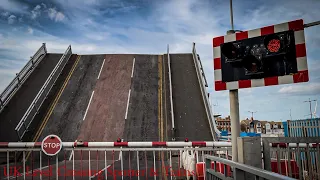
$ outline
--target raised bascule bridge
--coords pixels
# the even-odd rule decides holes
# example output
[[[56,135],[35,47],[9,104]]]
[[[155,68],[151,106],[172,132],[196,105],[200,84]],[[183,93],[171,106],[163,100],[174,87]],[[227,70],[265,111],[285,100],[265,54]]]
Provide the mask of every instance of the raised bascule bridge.
[[[128,165],[132,164],[131,169],[153,168],[158,169],[161,165],[179,166],[181,153],[165,151],[161,152],[155,149],[151,151],[142,151],[125,150],[125,146],[135,143],[137,147],[164,147],[172,141],[174,146],[178,144],[180,148],[188,145],[212,146],[219,133],[215,125],[207,91],[207,83],[199,56],[196,52],[195,45],[190,46],[190,53],[179,54],[169,53],[169,45],[165,54],[97,54],[93,55],[73,54],[71,46],[62,54],[48,53],[44,43],[21,70],[1,95],[0,130],[0,146],[8,146],[14,142],[22,143],[26,142],[41,142],[47,136],[53,134],[59,136],[62,142],[74,142],[79,146],[89,146],[95,142],[114,142],[124,146],[122,151],[95,152],[89,150],[73,151],[64,149],[64,153],[60,152],[55,158],[49,158],[40,151],[27,151],[22,153],[12,152],[8,154],[1,152],[0,163],[22,164],[35,169],[53,164],[63,164],[83,167],[106,171],[105,163],[114,167],[128,169]],[[4,175],[5,170],[1,169],[0,177]],[[131,162],[123,164],[122,159]],[[38,146],[38,143],[29,146]],[[121,157],[121,163],[117,160]],[[187,138],[189,142],[184,142]]]
[[[320,179],[320,149],[319,138],[294,138],[288,137],[278,138],[238,137],[235,145],[229,141],[223,141],[215,123],[214,117],[209,100],[208,85],[199,56],[194,43],[190,48],[190,53],[178,54],[170,53],[168,45],[166,54],[98,54],[92,55],[72,54],[71,44],[63,54],[48,53],[44,43],[0,95],[0,179],[166,179],[222,179],[270,179],[274,180],[311,177]],[[219,76],[221,66],[215,57],[214,62],[215,74]],[[220,49],[214,48],[215,56],[219,55]],[[236,146],[236,151],[231,150]],[[238,156],[236,161],[234,154]]]

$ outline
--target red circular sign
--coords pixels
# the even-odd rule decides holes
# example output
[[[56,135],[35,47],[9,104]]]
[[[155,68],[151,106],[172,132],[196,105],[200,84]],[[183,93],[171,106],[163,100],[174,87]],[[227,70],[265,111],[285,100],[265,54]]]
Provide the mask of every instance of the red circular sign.
[[[42,150],[45,154],[49,156],[53,156],[59,153],[62,147],[62,142],[60,138],[58,136],[54,135],[50,135],[46,137],[45,137],[42,142],[41,146]]]

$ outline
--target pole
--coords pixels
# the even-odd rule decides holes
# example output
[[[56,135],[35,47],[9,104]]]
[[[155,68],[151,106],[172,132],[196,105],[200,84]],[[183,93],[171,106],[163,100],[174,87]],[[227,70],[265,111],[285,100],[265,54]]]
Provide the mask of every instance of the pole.
[[[320,21],[316,21],[311,23],[305,24],[304,23],[304,28],[306,28],[314,26],[320,25]]]
[[[232,151],[232,160],[236,162],[238,161],[238,157],[237,140],[238,136],[239,137],[240,133],[240,129],[239,110],[239,105],[238,90],[230,90],[229,93],[230,103],[230,107],[231,125],[231,133]]]
[[[253,115],[251,116],[254,121],[253,114],[257,112],[258,111],[253,112],[251,111],[247,111]]]
[[[230,0],[230,14],[231,20],[230,18],[231,22],[231,27],[233,31],[234,29],[233,16],[233,11],[232,4],[232,0]]]
[[[231,132],[232,152],[232,160],[236,162],[238,161],[238,154],[237,143],[237,139],[240,135],[240,131],[239,104],[238,91],[237,89],[235,90],[231,90],[229,91],[230,107],[231,127]],[[235,33],[234,28],[233,19],[233,15],[232,0],[230,0],[230,11],[231,23],[231,27],[232,29],[227,32],[228,36],[229,34],[233,34]]]
[[[303,101],[305,102],[309,102],[309,107],[311,120],[313,118],[312,113],[312,103],[311,105],[312,101],[317,101],[315,100],[310,100],[310,97],[308,101]]]

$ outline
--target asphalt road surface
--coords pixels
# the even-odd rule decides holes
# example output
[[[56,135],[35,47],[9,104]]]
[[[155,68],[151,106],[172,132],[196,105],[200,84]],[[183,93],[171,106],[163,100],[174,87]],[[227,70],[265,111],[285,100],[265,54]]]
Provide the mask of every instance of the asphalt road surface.
[[[186,137],[191,141],[212,141],[213,139],[211,134],[209,122],[206,113],[196,72],[196,71],[192,54],[170,54],[172,76],[173,100],[174,115],[176,132],[175,133],[176,141],[184,141]]]
[[[113,142],[117,140],[117,138],[122,138],[123,136],[125,121],[125,115],[131,79],[131,74],[134,55],[106,55],[102,70],[100,66],[99,71],[101,69],[101,73],[94,89],[94,94],[88,110],[86,118],[83,123],[78,138],[78,140],[94,142],[95,141],[102,141]],[[88,159],[88,153],[86,152],[83,157]],[[108,159],[112,159],[111,155],[108,151]],[[104,154],[100,154],[101,158],[105,155]],[[118,156],[117,152],[114,156]]]
[[[158,133],[158,80],[158,56],[152,55],[135,55],[135,61],[134,72],[132,81],[131,86],[131,94],[130,98],[128,112],[128,116],[125,124],[124,141],[158,141],[159,138]]]
[[[100,68],[103,61],[104,57],[103,55],[82,55],[74,65],[74,72],[70,71],[69,80],[66,77],[66,86],[62,89],[60,98],[57,98],[56,104],[51,104],[52,109],[52,113],[49,111],[47,111],[44,119],[44,123],[43,129],[39,128],[39,138],[35,137],[35,141],[42,141],[45,136],[52,134],[58,135],[62,141],[68,142],[72,142],[76,140],[79,134],[84,115],[90,98],[95,86]],[[64,155],[60,153],[59,155],[59,159],[64,159]],[[39,157],[38,153],[35,153],[35,161]],[[69,152],[67,155],[69,159]]]
[[[12,98],[7,105],[0,115],[0,142],[14,142],[19,140],[19,139],[14,129],[17,125],[30,105],[54,68],[58,62],[62,54],[52,54],[48,53],[44,58],[38,65],[28,78]]]

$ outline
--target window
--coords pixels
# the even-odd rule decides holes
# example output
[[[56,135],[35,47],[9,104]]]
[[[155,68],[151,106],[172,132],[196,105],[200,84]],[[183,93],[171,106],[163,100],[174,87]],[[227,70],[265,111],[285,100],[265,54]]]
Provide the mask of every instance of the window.
[[[257,127],[261,127],[261,123],[259,122],[257,122]]]

